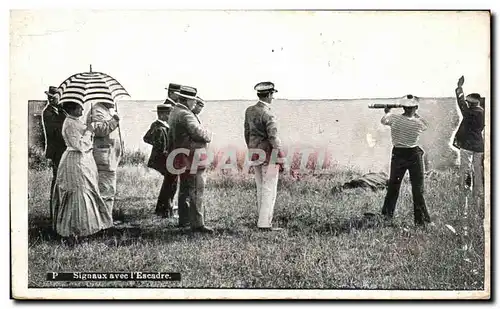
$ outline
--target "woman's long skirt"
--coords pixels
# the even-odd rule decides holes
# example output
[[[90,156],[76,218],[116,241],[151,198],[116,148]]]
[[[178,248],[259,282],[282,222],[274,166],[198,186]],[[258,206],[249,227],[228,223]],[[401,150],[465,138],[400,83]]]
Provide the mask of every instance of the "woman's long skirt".
[[[58,234],[64,237],[73,236],[87,236],[95,233],[99,231],[113,226],[112,215],[100,195],[98,187],[98,173],[96,164],[91,151],[84,153],[78,151],[68,150],[62,155],[58,170],[56,184],[54,188],[52,205],[54,217],[53,222],[53,227]]]

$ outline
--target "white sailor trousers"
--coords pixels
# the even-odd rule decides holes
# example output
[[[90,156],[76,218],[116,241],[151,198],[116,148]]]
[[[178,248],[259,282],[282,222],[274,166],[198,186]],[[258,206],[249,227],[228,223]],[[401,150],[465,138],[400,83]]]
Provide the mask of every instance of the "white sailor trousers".
[[[474,197],[481,197],[484,192],[484,174],[483,167],[484,153],[481,153],[463,149],[460,149],[460,159],[461,181],[460,185],[464,185],[466,176],[468,175],[471,177],[472,185],[470,189],[472,192]]]
[[[279,175],[279,165],[275,164],[263,164],[254,167],[255,171],[255,178],[257,190],[257,203],[258,219],[257,226],[260,228],[268,228],[272,226],[272,222],[277,193],[277,187]]]

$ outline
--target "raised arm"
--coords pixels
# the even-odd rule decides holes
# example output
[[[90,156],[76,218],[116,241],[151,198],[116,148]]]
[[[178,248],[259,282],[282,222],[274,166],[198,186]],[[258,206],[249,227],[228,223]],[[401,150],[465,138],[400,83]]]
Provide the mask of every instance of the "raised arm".
[[[424,119],[418,114],[415,114],[415,119],[416,117],[419,121],[421,126],[420,129],[422,131],[423,131],[427,130],[429,126],[428,122]]]
[[[82,152],[86,152],[90,150],[93,145],[92,136],[92,132],[86,129],[82,135],[81,132],[76,126],[77,125],[73,123],[69,123],[63,127],[64,132],[63,133],[67,145]]]
[[[457,84],[457,88],[455,90],[456,95],[457,103],[459,107],[462,112],[466,110],[467,108],[467,104],[466,104],[464,92],[462,88],[464,82],[464,78],[462,75],[459,80]]]
[[[119,118],[114,116],[114,117],[106,121],[106,115],[104,111],[96,106],[93,110],[89,112],[90,120],[94,128],[95,135],[99,137],[103,137],[107,136],[117,128],[119,124]]]
[[[391,125],[392,121],[392,114],[390,113],[391,109],[389,108],[385,108],[384,111],[385,111],[385,115],[381,118],[381,123],[384,125]]]

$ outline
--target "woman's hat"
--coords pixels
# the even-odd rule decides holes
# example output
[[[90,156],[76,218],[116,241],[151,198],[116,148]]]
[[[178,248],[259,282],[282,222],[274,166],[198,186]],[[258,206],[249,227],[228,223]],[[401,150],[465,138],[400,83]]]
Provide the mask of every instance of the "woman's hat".
[[[257,91],[257,93],[263,93],[272,92],[274,93],[279,91],[275,88],[275,87],[274,83],[267,81],[265,82],[261,82],[255,85],[253,89]]]
[[[178,96],[183,97],[189,99],[197,100],[196,93],[197,95],[197,89],[193,87],[185,86],[181,86],[180,91],[176,92],[175,92]]]
[[[46,95],[50,97],[53,97],[57,95],[57,87],[53,86],[49,86],[49,87],[48,91],[45,91]]]
[[[157,105],[155,110],[150,110],[153,112],[167,112],[172,110],[173,108],[174,107],[170,104],[161,104]]]
[[[84,108],[83,102],[82,104],[81,102],[74,100],[63,100],[62,102],[61,100],[59,104],[63,107],[67,106],[66,105],[71,103],[79,105],[83,108]]]

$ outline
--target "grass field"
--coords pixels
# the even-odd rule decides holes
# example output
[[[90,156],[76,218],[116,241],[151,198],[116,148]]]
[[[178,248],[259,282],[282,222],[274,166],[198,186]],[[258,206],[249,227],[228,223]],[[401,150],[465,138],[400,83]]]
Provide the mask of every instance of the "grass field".
[[[436,225],[425,229],[414,227],[410,186],[406,178],[403,184],[393,225],[366,218],[362,215],[367,212],[379,213],[386,191],[370,192],[358,189],[332,194],[331,188],[359,174],[352,170],[326,170],[320,175],[305,175],[298,180],[286,175],[280,178],[274,221],[277,225],[286,228],[283,232],[267,233],[256,231],[256,213],[255,190],[252,175],[209,173],[206,191],[206,216],[208,225],[215,227],[216,233],[212,235],[193,234],[177,228],[175,219],[160,219],[153,214],[161,179],[157,173],[142,166],[121,166],[118,175],[118,191],[114,217],[123,221],[123,225],[75,245],[68,244],[50,235],[48,225],[48,199],[51,174],[49,170],[29,170],[29,287],[159,287],[274,288],[339,289],[347,288],[372,289],[433,289],[482,290],[484,283],[484,236],[482,218],[484,212],[471,208],[467,217],[463,217],[463,197],[458,189],[454,172],[441,172],[426,178],[426,199],[431,217]],[[50,282],[45,280],[46,273],[53,271],[103,271],[107,272],[142,271],[181,272],[181,282]],[[446,224],[455,228],[456,234],[447,228]]]

